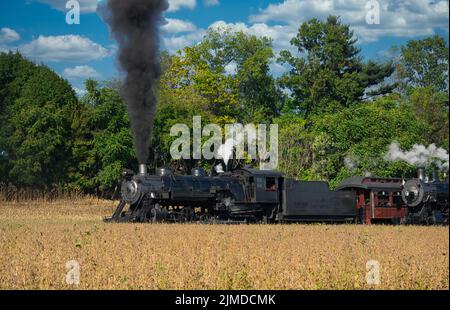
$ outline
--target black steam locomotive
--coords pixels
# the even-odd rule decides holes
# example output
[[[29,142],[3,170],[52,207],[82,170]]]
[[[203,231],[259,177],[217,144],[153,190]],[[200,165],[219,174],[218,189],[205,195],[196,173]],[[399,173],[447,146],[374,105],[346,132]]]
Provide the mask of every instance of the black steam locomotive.
[[[418,169],[418,178],[409,180],[403,185],[402,196],[403,201],[408,207],[409,211],[406,217],[406,222],[413,224],[448,224],[449,214],[449,184],[448,180],[444,181],[440,181],[436,173],[430,181],[426,178],[423,167]]]
[[[170,169],[157,169],[156,175],[149,175],[145,166],[141,165],[139,174],[135,175],[130,171],[124,171],[121,192],[122,200],[112,217],[108,221],[123,222],[187,222],[194,221],[209,222],[246,223],[256,222],[273,223],[277,222],[304,221],[352,222],[357,220],[356,204],[354,193],[331,191],[326,182],[306,182],[292,180],[275,171],[264,171],[246,168],[220,174],[216,176],[208,176],[202,168],[193,169],[191,175],[174,175]]]
[[[121,201],[112,217],[105,220],[113,222],[192,222],[219,223],[259,223],[314,222],[346,222],[350,223],[365,222],[358,204],[359,199],[356,190],[332,191],[326,182],[312,181],[298,181],[288,178],[275,171],[265,171],[247,168],[230,171],[213,176],[207,175],[201,167],[193,169],[191,175],[175,175],[170,169],[162,168],[157,170],[155,175],[148,175],[146,165],[141,165],[138,175],[131,171],[124,171],[121,189]],[[448,222],[448,182],[426,182],[420,179],[413,179],[404,184],[402,194],[405,206],[409,211],[405,220],[409,223],[431,224]]]

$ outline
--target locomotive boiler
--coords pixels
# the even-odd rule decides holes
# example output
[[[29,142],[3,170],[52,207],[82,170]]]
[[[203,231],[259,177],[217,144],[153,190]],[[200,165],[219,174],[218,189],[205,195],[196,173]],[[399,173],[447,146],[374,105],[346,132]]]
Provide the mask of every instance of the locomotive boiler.
[[[164,168],[157,169],[154,175],[148,174],[146,165],[141,165],[137,175],[128,170],[124,171],[121,189],[121,201],[112,217],[106,221],[121,222],[190,222],[195,221],[221,223],[241,223],[258,222],[271,223],[316,221],[327,222],[354,222],[357,218],[355,192],[340,192],[330,190],[327,182],[309,182],[290,179],[275,171],[265,171],[248,168],[239,169],[215,175],[207,175],[203,169],[199,168],[193,169],[191,175],[175,175],[170,169]]]
[[[407,205],[409,210],[405,221],[410,224],[448,224],[449,214],[449,184],[448,177],[445,181],[440,181],[437,173],[430,179],[425,176],[425,168],[419,168],[417,178],[409,180],[403,185],[402,196],[403,201]]]

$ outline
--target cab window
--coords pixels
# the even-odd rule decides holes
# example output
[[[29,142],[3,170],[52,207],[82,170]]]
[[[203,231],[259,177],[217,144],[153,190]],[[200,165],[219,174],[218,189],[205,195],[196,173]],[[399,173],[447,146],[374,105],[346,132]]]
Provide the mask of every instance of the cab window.
[[[257,177],[256,180],[256,187],[259,189],[264,189],[264,179],[260,177]]]
[[[387,192],[377,192],[378,206],[383,207],[391,207],[391,205],[389,199],[389,193]]]
[[[276,179],[273,177],[267,177],[266,180],[266,187],[265,185],[266,191],[276,191]]]

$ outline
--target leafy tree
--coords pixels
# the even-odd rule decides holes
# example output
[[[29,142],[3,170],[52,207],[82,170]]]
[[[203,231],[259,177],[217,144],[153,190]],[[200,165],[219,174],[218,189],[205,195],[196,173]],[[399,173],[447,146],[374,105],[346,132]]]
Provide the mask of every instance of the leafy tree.
[[[72,135],[71,127],[73,120],[74,112],[77,108],[77,100],[74,92],[68,83],[45,66],[37,66],[24,59],[18,54],[1,54],[0,59],[1,66],[0,71],[2,107],[0,142],[0,149],[7,154],[7,158],[2,161],[2,180],[12,182],[19,185],[49,188],[62,183],[66,180],[66,173],[69,163],[70,143]]]
[[[203,124],[213,123],[222,125],[238,122],[261,122],[265,123],[278,114],[282,97],[274,79],[270,74],[270,63],[273,56],[271,41],[266,38],[259,38],[239,32],[234,32],[229,29],[209,30],[201,43],[184,49],[182,53],[171,56],[167,54],[162,54],[163,74],[160,81],[159,94],[159,106],[155,121],[153,152],[156,156],[155,160],[167,165],[171,164],[180,169],[188,170],[194,165],[203,165],[208,168],[215,163],[208,161],[197,162],[193,160],[183,161],[171,161],[169,154],[169,148],[175,138],[169,135],[171,126],[177,123],[187,124],[191,128],[192,117],[197,115],[202,116]],[[235,70],[228,70],[233,66]]]
[[[279,126],[279,170],[289,176],[296,178],[309,179],[307,170],[311,165],[314,159],[313,141],[314,139],[313,132],[307,128],[307,121],[302,116],[291,113],[286,113],[273,121]]]
[[[197,162],[193,160],[173,160],[170,155],[170,147],[172,143],[177,137],[170,136],[170,130],[173,125],[178,124],[184,124],[188,126],[192,132],[193,116],[201,116],[203,125],[211,123],[219,124],[232,123],[236,120],[227,114],[214,115],[211,109],[211,103],[206,97],[202,96],[201,91],[192,83],[184,83],[184,68],[180,56],[171,56],[167,54],[163,54],[162,58],[163,74],[160,80],[160,85],[158,89],[158,106],[154,124],[152,146],[153,162],[155,166],[171,166],[178,170],[189,171],[193,166],[204,165],[208,166],[208,162]]]
[[[224,67],[220,66],[217,61],[209,59],[211,56],[209,53],[210,48],[205,44],[201,44],[197,46],[187,47],[183,50],[183,55],[180,54],[171,59],[169,72],[170,76],[169,84],[162,86],[174,89],[178,89],[182,91],[188,87],[193,89],[208,102],[207,110],[216,115],[231,115],[236,113],[238,102],[235,80],[230,76],[224,74]]]
[[[367,90],[372,96],[390,91],[394,87],[381,83],[393,73],[393,67],[391,63],[379,64],[372,61],[363,64],[360,55],[360,49],[356,47],[357,40],[348,25],[343,25],[338,17],[330,16],[324,23],[316,18],[302,24],[296,37],[291,40],[291,44],[297,49],[301,56],[294,56],[288,51],[281,51],[279,62],[290,65],[291,70],[280,79],[281,85],[291,91],[297,111],[307,117],[311,114],[319,114],[325,112],[337,111],[343,107],[348,107],[364,98]]]
[[[448,43],[438,35],[426,38],[422,40],[410,40],[406,46],[402,46],[401,51],[401,59],[398,67],[399,73],[399,77],[405,82],[407,86],[416,87],[430,87],[436,91],[444,92],[448,92],[448,74],[449,66],[448,62],[449,52]]]
[[[82,100],[83,104],[83,109],[78,119],[77,126],[77,134],[72,151],[74,165],[71,171],[71,186],[87,192],[100,192],[107,195],[117,184],[120,178],[121,172],[124,167],[137,167],[128,118],[125,106],[119,94],[118,90],[110,86],[99,88],[98,83],[87,79],[86,84],[87,93]]]
[[[271,40],[265,37],[259,38],[255,36],[247,35],[242,32],[233,33],[224,32],[225,49],[228,49],[231,56],[232,61],[236,66],[236,78],[238,82],[238,88],[242,111],[241,120],[245,123],[263,123],[278,115],[279,115],[282,103],[282,95],[276,84],[275,80],[270,73],[270,63],[274,56]]]
[[[229,29],[210,30],[199,44],[190,47],[186,47],[172,64],[175,68],[171,71],[177,75],[171,88],[191,85],[204,98],[209,102],[209,111],[218,116],[229,116],[243,122],[249,122],[266,121],[278,114],[282,100],[281,93],[270,73],[270,64],[274,56],[271,41],[266,38],[260,38],[240,32],[234,32]]]
[[[411,167],[401,163],[388,162],[384,160],[384,155],[392,141],[398,141],[403,147],[410,147],[415,143],[425,143],[427,138],[423,135],[427,129],[427,124],[417,117],[410,106],[402,104],[398,96],[391,95],[385,98],[379,98],[372,102],[367,102],[345,108],[336,113],[331,113],[314,116],[310,122],[310,126],[306,126],[306,121],[299,116],[283,116],[276,121],[280,124],[280,168],[291,176],[303,179],[314,180],[328,180],[334,186],[347,176],[355,175],[374,174],[372,175],[391,177],[412,173]],[[353,163],[346,165],[347,160]]]
[[[417,143],[427,144],[434,143],[448,150],[448,54],[448,46],[439,36],[411,42],[404,47],[397,67],[401,82],[407,82],[403,94],[377,95],[390,93],[396,85],[385,82],[394,69],[391,63],[363,62],[353,34],[337,17],[330,16],[325,22],[314,19],[302,24],[297,35],[291,42],[302,56],[294,56],[286,51],[282,51],[280,61],[291,65],[291,70],[280,78],[279,85],[270,72],[270,65],[274,57],[271,40],[225,29],[210,30],[200,44],[185,48],[176,55],[162,54],[163,75],[156,90],[158,101],[151,146],[152,166],[168,166],[186,172],[198,164],[208,169],[217,164],[214,160],[173,160],[170,155],[170,146],[177,137],[170,137],[170,129],[175,124],[185,124],[192,129],[193,116],[201,116],[203,125],[213,123],[221,125],[238,122],[273,123],[279,124],[279,169],[292,177],[310,180],[329,180],[333,186],[347,176],[370,173],[381,176],[412,176],[414,168],[403,163],[385,161],[384,155],[390,142],[397,141],[406,149]],[[36,188],[68,187],[109,197],[119,179],[122,167],[137,167],[126,109],[119,93],[120,81],[112,81],[102,85],[92,80],[86,81],[86,95],[79,100],[67,82],[45,66],[33,64],[17,53],[0,53],[0,181]],[[290,91],[290,96],[281,94],[280,85]],[[243,163],[235,160],[232,165],[237,166]]]
[[[407,149],[416,143],[426,143],[425,133],[428,125],[415,116],[411,108],[401,103],[399,96],[393,95],[385,98],[380,98],[375,101],[352,106],[338,113],[319,116],[315,121],[313,131],[325,136],[324,142],[320,148],[321,152],[316,157],[311,170],[317,178],[330,180],[334,185],[342,179],[351,175],[359,175],[370,174],[385,177],[403,176],[408,170],[405,164],[394,162],[387,162],[384,157],[389,145],[395,140]],[[346,160],[350,159],[354,163],[346,165]]]
[[[434,143],[444,148],[448,148],[449,142],[449,103],[448,94],[443,92],[436,92],[432,86],[429,86],[424,88],[420,87],[412,90],[406,100],[406,104],[410,105],[415,114],[428,125],[428,130],[423,134],[427,143]]]

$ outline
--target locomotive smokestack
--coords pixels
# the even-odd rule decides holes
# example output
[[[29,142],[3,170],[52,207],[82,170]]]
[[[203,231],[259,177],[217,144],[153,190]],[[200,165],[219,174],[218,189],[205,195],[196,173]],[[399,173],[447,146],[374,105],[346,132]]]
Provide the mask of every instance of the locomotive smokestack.
[[[425,168],[423,167],[419,167],[417,170],[417,178],[422,181],[425,181]]]
[[[140,164],[139,167],[139,174],[142,175],[146,175],[148,174],[148,170],[146,165],[144,164]]]
[[[112,34],[118,44],[118,60],[120,68],[125,75],[123,84],[121,88],[121,94],[126,104],[133,136],[134,145],[139,163],[147,163],[149,155],[151,133],[156,105],[156,98],[153,92],[161,73],[159,57],[159,27],[163,19],[162,14],[168,7],[168,0],[109,0],[99,7],[99,13],[109,25]]]

